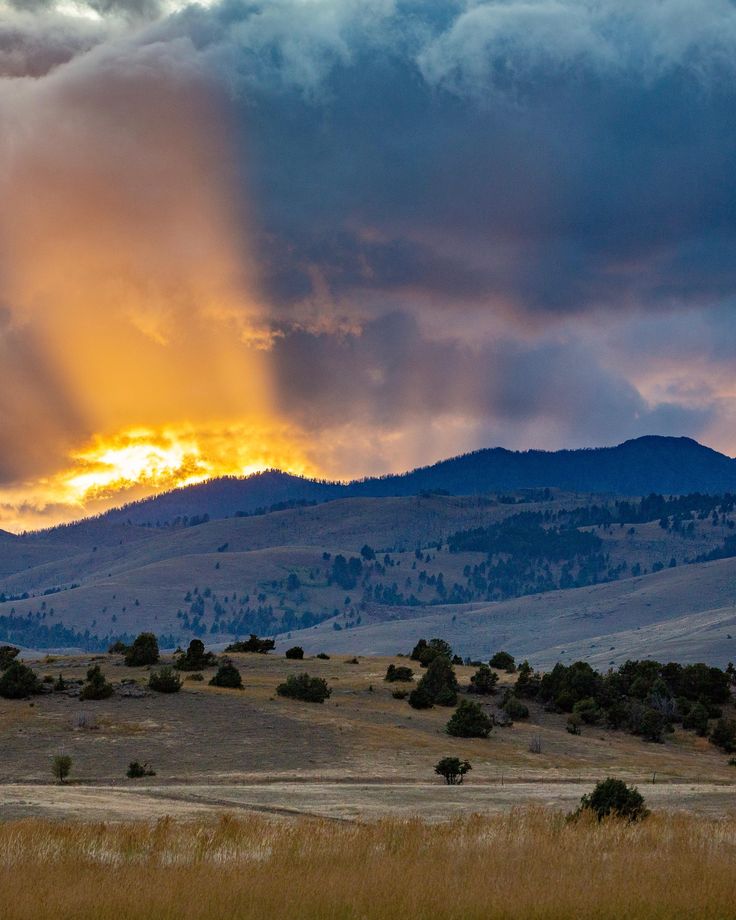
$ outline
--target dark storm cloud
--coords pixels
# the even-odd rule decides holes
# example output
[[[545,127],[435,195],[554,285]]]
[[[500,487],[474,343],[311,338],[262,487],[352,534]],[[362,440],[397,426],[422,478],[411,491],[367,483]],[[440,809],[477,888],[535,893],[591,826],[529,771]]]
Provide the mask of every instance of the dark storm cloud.
[[[650,407],[631,383],[614,370],[602,368],[591,351],[575,340],[523,346],[509,339],[472,347],[452,340],[428,340],[413,318],[403,313],[391,313],[367,324],[360,332],[340,335],[293,330],[278,339],[274,349],[276,375],[281,384],[281,409],[310,428],[337,427],[356,421],[367,427],[399,426],[453,413],[479,425],[490,419],[508,432],[512,426],[538,422],[566,444],[604,443],[646,433],[695,434],[712,419],[712,411],[709,407],[685,408],[671,401]]]

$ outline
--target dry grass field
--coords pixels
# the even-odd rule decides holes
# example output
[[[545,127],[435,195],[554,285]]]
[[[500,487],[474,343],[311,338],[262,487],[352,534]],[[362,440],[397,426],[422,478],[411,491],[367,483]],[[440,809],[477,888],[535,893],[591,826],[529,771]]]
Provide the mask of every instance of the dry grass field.
[[[170,920],[220,920],[227,917],[255,920],[379,920],[497,920],[522,917],[538,920],[590,918],[605,920],[723,920],[732,916],[736,899],[736,819],[720,820],[681,815],[654,815],[638,826],[612,820],[567,822],[561,812],[549,809],[518,809],[506,815],[468,817],[438,825],[394,820],[363,824],[307,819],[289,822],[257,817],[188,822],[166,819],[146,824],[60,824],[33,820],[0,824],[0,915],[9,920]]]
[[[718,816],[736,809],[736,768],[709,742],[679,729],[662,744],[650,744],[628,734],[590,726],[578,737],[565,732],[565,715],[549,713],[532,703],[530,718],[506,728],[496,727],[488,739],[454,739],[443,731],[451,710],[441,707],[419,711],[391,695],[395,686],[383,681],[388,664],[408,663],[397,657],[292,661],[275,655],[233,655],[246,685],[242,691],[220,689],[187,680],[179,694],[149,694],[139,699],[115,695],[107,700],[82,703],[63,694],[44,695],[29,701],[0,700],[0,819],[47,816],[117,820],[167,814],[193,816],[222,811],[375,820],[388,816],[440,820],[476,812],[505,812],[521,803],[571,808],[596,781],[611,774],[643,786],[660,809]],[[304,671],[327,679],[333,696],[323,706],[278,698],[275,687],[289,674]],[[464,787],[449,789],[433,774],[433,765],[444,755],[469,759],[474,767]],[[38,673],[82,678],[92,658],[56,658],[38,665]],[[125,667],[119,655],[97,658],[110,681],[133,678],[145,687],[148,670]],[[60,751],[74,758],[70,784],[54,785],[50,771],[51,757]],[[133,781],[124,775],[131,760],[149,761],[157,776]],[[461,687],[467,685],[473,668],[457,667]],[[540,741],[541,753],[530,751],[532,739]],[[483,704],[494,710],[498,696]],[[503,674],[501,686],[513,678]]]

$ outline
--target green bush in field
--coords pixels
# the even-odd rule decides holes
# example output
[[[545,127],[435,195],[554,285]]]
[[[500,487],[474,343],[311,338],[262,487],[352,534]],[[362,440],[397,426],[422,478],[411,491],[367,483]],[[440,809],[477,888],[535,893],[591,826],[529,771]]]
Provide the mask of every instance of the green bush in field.
[[[40,693],[40,683],[34,671],[17,660],[13,660],[4,671],[0,677],[0,697],[11,699],[23,699],[29,696]]]
[[[72,759],[69,755],[57,754],[52,759],[51,771],[53,776],[61,783],[69,776],[72,766]]]
[[[462,700],[447,724],[446,729],[447,733],[453,736],[471,738],[487,738],[493,726],[493,721],[483,710],[479,704],[473,701]]]
[[[242,678],[240,672],[231,661],[223,661],[220,665],[215,675],[208,683],[213,686],[235,689],[243,689]]]
[[[599,822],[609,816],[625,819],[630,822],[636,822],[646,817],[649,813],[645,807],[644,798],[635,787],[628,786],[624,781],[613,778],[608,778],[596,785],[592,793],[583,795],[578,814],[588,811],[593,813]]]
[[[87,669],[86,682],[80,690],[79,699],[83,701],[96,701],[106,699],[112,696],[114,691],[112,685],[105,678],[98,664]]]
[[[180,691],[182,684],[181,679],[169,665],[161,667],[158,671],[151,672],[148,683],[151,690],[161,693],[175,693]]]
[[[290,675],[286,681],[277,686],[277,694],[281,696],[302,701],[318,703],[323,703],[331,694],[331,690],[324,679],[310,676],[306,673],[298,675]]]
[[[158,642],[155,634],[148,632],[143,632],[137,636],[132,645],[127,648],[124,654],[124,659],[127,666],[143,666],[156,664],[159,659],[159,651]]]
[[[413,680],[413,670],[409,667],[390,664],[387,669],[386,675],[384,680],[390,682],[409,682]]]
[[[444,757],[435,765],[434,772],[443,777],[447,785],[457,785],[462,784],[464,777],[472,768],[468,760],[462,761],[456,757]]]

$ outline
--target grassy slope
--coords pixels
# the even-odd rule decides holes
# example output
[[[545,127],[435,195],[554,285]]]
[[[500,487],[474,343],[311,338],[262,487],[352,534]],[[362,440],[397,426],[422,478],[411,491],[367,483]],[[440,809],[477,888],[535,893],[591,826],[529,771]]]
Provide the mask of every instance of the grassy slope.
[[[446,585],[464,581],[462,569],[483,559],[479,554],[451,555],[444,551],[414,568],[414,549],[460,528],[478,526],[522,510],[514,505],[480,506],[475,498],[348,499],[256,517],[227,519],[185,529],[150,529],[95,521],[32,538],[9,538],[0,545],[0,572],[16,566],[18,570],[0,581],[0,590],[38,595],[0,605],[0,613],[34,614],[42,609],[55,615],[47,619],[103,635],[151,628],[161,633],[178,631],[177,611],[189,607],[184,597],[189,589],[210,587],[220,598],[236,593],[235,610],[243,594],[266,594],[266,603],[316,611],[344,610],[345,591],[326,584],[323,551],[355,556],[366,541],[381,552],[389,549],[398,565],[388,570],[383,583],[396,582],[400,590],[417,591],[417,569],[444,574]],[[409,646],[419,634],[448,635],[465,655],[482,656],[502,646],[544,665],[557,658],[583,657],[603,666],[630,656],[653,655],[684,660],[706,659],[721,664],[736,656],[736,643],[729,639],[734,612],[731,586],[736,563],[727,559],[719,563],[689,566],[611,584],[502,602],[425,608],[370,606],[361,612],[361,627],[335,632],[331,621],[298,637],[310,649],[391,653]],[[692,538],[663,531],[656,523],[599,531],[614,564],[637,560],[644,567],[694,556],[720,543],[729,530],[700,521]],[[286,594],[279,585],[295,569],[305,584],[300,597]],[[79,582],[81,587],[42,598],[38,596],[47,587]],[[562,495],[548,507],[570,507],[589,498]],[[420,595],[423,601],[433,600],[433,588]],[[45,561],[27,566],[30,554]]]

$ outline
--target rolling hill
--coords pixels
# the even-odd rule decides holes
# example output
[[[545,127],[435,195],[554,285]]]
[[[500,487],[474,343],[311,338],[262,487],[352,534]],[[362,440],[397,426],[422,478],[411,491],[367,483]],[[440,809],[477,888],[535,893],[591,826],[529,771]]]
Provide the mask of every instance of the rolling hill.
[[[412,496],[424,491],[443,491],[453,495],[469,495],[512,490],[555,488],[567,491],[637,496],[653,492],[667,494],[736,492],[736,461],[688,438],[646,436],[606,448],[555,451],[510,451],[502,448],[484,449],[400,474],[341,483],[312,480],[278,471],[268,471],[241,478],[222,478],[176,490],[109,511],[99,518],[104,530],[112,524],[163,525],[176,521],[224,518],[270,508],[275,505],[301,502],[316,503],[342,498]],[[86,521],[79,524],[56,528],[47,533],[51,540],[73,541],[93,531],[93,522]]]
[[[243,480],[219,480],[167,494],[71,525],[23,535],[0,534],[0,638],[26,647],[104,649],[111,640],[151,628],[172,646],[197,634],[216,647],[252,632],[300,642],[312,650],[394,653],[406,647],[420,634],[446,634],[464,655],[475,657],[502,646],[542,664],[574,655],[605,665],[619,656],[664,653],[687,660],[697,656],[723,664],[731,658],[732,582],[736,552],[736,497],[707,495],[729,484],[734,461],[686,439],[645,438],[608,449],[551,453],[482,451],[399,476],[340,485],[308,481],[274,471]],[[657,485],[672,497],[623,498],[618,489]],[[243,504],[276,498],[270,509],[244,510]],[[608,492],[584,492],[595,485],[608,487]],[[574,480],[575,490],[557,488]]]

